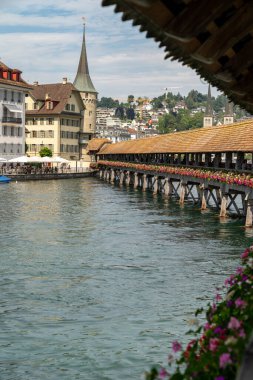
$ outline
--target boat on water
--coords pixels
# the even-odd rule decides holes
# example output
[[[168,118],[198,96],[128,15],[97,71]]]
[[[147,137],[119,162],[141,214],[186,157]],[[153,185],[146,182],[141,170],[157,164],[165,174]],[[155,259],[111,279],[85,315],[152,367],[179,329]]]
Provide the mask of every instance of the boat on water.
[[[9,183],[11,180],[11,178],[1,175],[0,176],[0,183]]]

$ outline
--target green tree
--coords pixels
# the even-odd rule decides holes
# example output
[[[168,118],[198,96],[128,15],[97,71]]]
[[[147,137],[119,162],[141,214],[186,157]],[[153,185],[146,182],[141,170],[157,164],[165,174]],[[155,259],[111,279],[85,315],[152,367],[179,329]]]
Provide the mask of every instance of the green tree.
[[[135,97],[133,96],[135,95],[128,95],[127,101],[129,104],[133,102],[134,102]]]
[[[214,111],[218,113],[218,112],[222,110],[221,109],[225,108],[226,100],[226,96],[224,95],[218,95],[217,98],[212,99],[212,102]]]
[[[118,106],[115,111],[115,116],[121,119],[121,120],[125,118],[125,111],[123,106],[121,105],[122,106]]]
[[[126,111],[126,116],[128,120],[134,120],[135,116],[135,113],[133,108],[127,108]]]
[[[177,125],[176,117],[171,113],[167,113],[160,117],[159,116],[158,123],[158,128],[157,126],[158,131],[162,134],[172,132],[176,129]]]
[[[98,101],[98,105],[97,105],[98,107],[109,108],[115,108],[119,106],[119,101],[117,100],[115,100],[110,97],[102,97],[100,101]]]
[[[39,152],[40,156],[43,157],[47,157],[45,156],[49,157],[52,157],[53,153],[52,154],[52,150],[47,147],[43,147]]]

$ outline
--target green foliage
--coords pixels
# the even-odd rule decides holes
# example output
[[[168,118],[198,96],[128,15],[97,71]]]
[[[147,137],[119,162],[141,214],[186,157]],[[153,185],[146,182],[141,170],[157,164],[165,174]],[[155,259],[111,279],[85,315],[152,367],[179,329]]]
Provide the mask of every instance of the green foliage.
[[[51,150],[47,147],[43,147],[39,152],[40,156],[43,157],[47,157],[45,156],[49,157],[52,157],[53,153],[52,154],[52,150]]]
[[[119,101],[117,100],[115,100],[110,97],[102,97],[100,101],[99,100],[97,106],[103,108],[101,107],[106,108],[115,108],[119,106]]]
[[[123,106],[121,105],[122,106],[118,106],[115,111],[115,116],[121,119],[121,120],[125,118],[125,110]]]
[[[126,111],[126,118],[129,120],[134,120],[135,116],[135,113],[133,108],[128,108],[124,111]]]
[[[196,128],[201,128],[203,125],[203,114],[204,113],[200,112],[193,114],[191,114],[189,110],[179,110],[178,113],[169,113],[164,115],[159,118],[158,123],[158,131],[161,133],[169,133],[175,131],[175,130],[180,131]]]
[[[127,102],[130,103],[134,102],[135,97],[133,96],[135,95],[128,95]]]

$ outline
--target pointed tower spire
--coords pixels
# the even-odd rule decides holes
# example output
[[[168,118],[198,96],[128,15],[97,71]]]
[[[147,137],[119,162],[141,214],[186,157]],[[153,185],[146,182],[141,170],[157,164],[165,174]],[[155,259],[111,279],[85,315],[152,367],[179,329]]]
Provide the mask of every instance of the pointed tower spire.
[[[209,127],[213,126],[213,111],[211,95],[211,87],[209,83],[208,90],[207,102],[205,114],[203,121],[203,127]]]
[[[212,99],[211,98],[211,87],[209,83],[208,89],[207,104],[205,114],[207,116],[213,117]]]
[[[86,50],[85,33],[85,23],[84,21],[83,28],[83,37],[81,53],[77,72],[76,77],[73,84],[77,89],[78,91],[82,92],[93,93],[97,93],[97,92],[91,80],[89,73],[87,54]]]

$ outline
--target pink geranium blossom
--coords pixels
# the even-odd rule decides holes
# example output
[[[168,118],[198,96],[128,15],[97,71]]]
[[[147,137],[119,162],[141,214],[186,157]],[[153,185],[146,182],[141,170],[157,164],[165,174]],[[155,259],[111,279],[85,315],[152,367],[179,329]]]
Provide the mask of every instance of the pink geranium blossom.
[[[225,368],[227,365],[232,363],[231,357],[229,353],[223,353],[222,355],[221,353],[219,360],[219,364],[220,368]]]
[[[228,328],[231,329],[239,329],[241,327],[241,323],[240,322],[237,318],[233,317],[231,317],[229,322],[228,324]]]
[[[214,352],[216,351],[218,347],[220,342],[218,338],[211,338],[209,342],[209,347],[210,351]]]
[[[246,307],[247,303],[243,300],[241,298],[237,298],[235,302],[235,304],[237,308],[241,308],[242,309]]]
[[[177,341],[173,341],[172,344],[172,349],[174,353],[175,353],[181,350],[182,348],[181,344]]]
[[[160,379],[164,379],[169,375],[165,368],[161,368],[159,372],[159,377]]]

